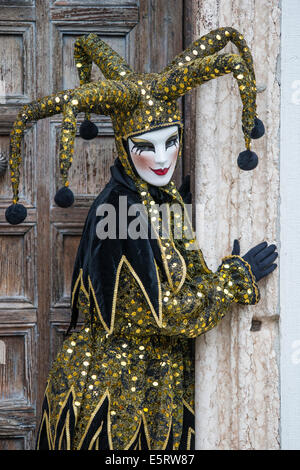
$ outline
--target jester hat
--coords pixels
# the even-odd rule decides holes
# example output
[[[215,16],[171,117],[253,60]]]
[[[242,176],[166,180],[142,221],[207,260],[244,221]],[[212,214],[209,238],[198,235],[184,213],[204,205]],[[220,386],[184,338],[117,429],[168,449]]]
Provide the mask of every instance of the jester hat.
[[[80,135],[87,140],[97,136],[97,127],[90,120],[91,113],[109,115],[113,124],[118,155],[128,175],[132,177],[141,191],[146,187],[133,170],[126,148],[126,138],[166,126],[178,125],[182,129],[182,122],[177,100],[195,87],[225,74],[232,73],[237,82],[243,106],[242,115],[242,128],[244,135],[246,150],[239,154],[237,162],[239,167],[244,170],[253,170],[258,162],[257,156],[250,148],[252,139],[261,137],[264,133],[263,123],[256,116],[256,83],[252,55],[242,35],[236,30],[230,27],[223,27],[210,32],[194,42],[159,73],[136,74],[123,59],[95,34],[80,37],[76,40],[74,50],[75,63],[79,74],[80,84],[78,88],[65,90],[37,100],[22,107],[13,126],[10,138],[10,164],[13,193],[13,204],[7,208],[5,215],[8,222],[12,224],[19,224],[26,218],[27,212],[25,207],[19,203],[19,169],[21,161],[21,142],[27,123],[58,114],[63,114],[60,138],[59,158],[61,178],[63,185],[55,195],[55,203],[62,207],[72,206],[75,198],[69,186],[68,171],[72,163],[76,133],[77,115],[82,111],[85,115],[85,119],[80,128]],[[95,82],[90,82],[93,61],[100,69],[105,78]],[[238,53],[219,53],[230,40],[237,47]]]

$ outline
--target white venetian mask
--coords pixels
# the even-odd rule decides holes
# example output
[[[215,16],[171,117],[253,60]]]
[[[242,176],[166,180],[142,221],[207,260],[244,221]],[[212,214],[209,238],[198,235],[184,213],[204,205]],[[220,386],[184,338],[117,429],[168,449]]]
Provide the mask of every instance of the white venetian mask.
[[[178,126],[170,126],[141,134],[136,137],[132,137],[128,139],[129,149],[132,161],[139,176],[148,183],[155,186],[165,186],[171,179],[175,168],[179,150],[179,139]]]

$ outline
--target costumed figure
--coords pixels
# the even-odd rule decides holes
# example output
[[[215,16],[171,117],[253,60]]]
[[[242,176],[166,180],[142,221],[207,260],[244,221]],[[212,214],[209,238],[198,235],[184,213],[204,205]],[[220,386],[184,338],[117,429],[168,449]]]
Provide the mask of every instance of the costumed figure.
[[[176,189],[172,176],[182,148],[182,123],[177,100],[193,88],[219,76],[232,73],[237,82],[243,104],[242,123],[246,149],[238,156],[238,166],[245,171],[256,167],[259,158],[250,149],[251,138],[259,138],[264,132],[263,123],[256,117],[256,86],[251,53],[242,35],[231,27],[214,30],[194,42],[189,48],[179,55],[160,73],[135,74],[125,61],[95,34],[79,37],[75,44],[74,56],[80,79],[80,86],[51,95],[24,106],[19,112],[11,134],[10,166],[14,198],[6,213],[7,220],[14,225],[26,218],[26,208],[18,203],[19,169],[21,159],[20,144],[27,122],[63,113],[59,157],[63,187],[56,193],[55,202],[62,207],[71,206],[75,198],[69,187],[68,173],[72,160],[78,113],[85,112],[85,119],[80,129],[81,137],[88,139],[97,136],[97,128],[90,120],[90,113],[109,115],[113,123],[118,157],[111,171],[111,179],[95,200],[89,211],[78,250],[72,279],[71,300],[72,317],[69,332],[50,372],[44,398],[42,416],[37,438],[36,449],[115,449],[165,449],[194,449],[194,361],[193,350],[195,338],[215,327],[235,303],[253,305],[259,301],[258,280],[275,270],[276,247],[263,242],[240,257],[239,244],[236,240],[232,254],[223,259],[217,271],[213,272],[207,267],[194,235],[184,202],[187,194]],[[98,236],[106,215],[104,208],[113,207],[117,222],[114,236]],[[92,62],[99,67],[106,79],[90,82]],[[134,237],[130,230],[138,220],[141,227],[147,227],[146,236]],[[239,53],[219,53],[230,40],[234,43]],[[79,315],[85,319],[81,331],[73,331]],[[125,232],[120,221],[125,212],[128,216]],[[173,236],[175,229],[180,231],[181,236]],[[159,211],[162,205],[165,209],[164,215]]]

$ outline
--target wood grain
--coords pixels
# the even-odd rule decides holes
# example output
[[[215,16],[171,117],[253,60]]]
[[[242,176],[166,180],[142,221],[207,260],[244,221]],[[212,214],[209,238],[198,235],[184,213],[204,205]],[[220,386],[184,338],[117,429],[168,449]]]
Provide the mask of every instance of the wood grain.
[[[90,23],[104,26],[105,25],[111,26],[114,23],[122,24],[123,22],[129,24],[134,27],[138,20],[138,9],[136,6],[118,7],[102,7],[75,7],[53,8],[51,10],[51,18],[53,22],[59,24],[68,22],[77,26],[79,22]]]
[[[59,115],[29,125],[25,133],[20,183],[20,202],[26,205],[28,212],[26,220],[18,226],[10,226],[5,219],[5,209],[12,202],[9,172],[0,178],[0,340],[5,346],[5,353],[1,355],[0,372],[0,450],[34,449],[36,427],[40,420],[43,396],[50,367],[63,341],[63,335],[70,321],[70,287],[75,255],[89,207],[110,178],[110,167],[116,156],[111,119],[93,114],[92,119],[98,126],[99,136],[89,144],[77,135],[73,165],[70,171],[70,183],[75,195],[75,205],[67,209],[56,207],[53,196],[60,186],[58,162],[58,141],[61,119]],[[18,0],[0,2],[1,13],[0,76],[0,151],[8,152],[10,131],[20,106],[61,89],[79,85],[73,59],[73,45],[76,37],[91,32],[96,33],[128,60],[136,71],[152,72],[161,70],[184,47],[183,26],[186,4],[184,0],[170,0],[80,0]],[[183,171],[192,167],[186,151],[183,160],[179,164],[176,172],[177,184],[181,183]],[[93,81],[101,77],[101,72],[94,65],[92,73]],[[83,118],[82,113],[79,117],[78,128]]]

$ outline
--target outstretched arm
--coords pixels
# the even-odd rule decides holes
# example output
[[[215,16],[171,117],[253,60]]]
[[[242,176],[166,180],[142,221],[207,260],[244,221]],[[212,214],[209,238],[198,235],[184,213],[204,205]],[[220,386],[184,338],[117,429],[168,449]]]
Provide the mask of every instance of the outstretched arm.
[[[260,297],[257,282],[272,273],[278,265],[274,263],[278,255],[275,244],[269,245],[265,242],[258,244],[241,257],[239,242],[235,239],[233,248],[232,255],[224,258],[216,273],[204,273],[183,285],[182,289],[175,295],[168,290],[168,286],[163,284],[162,300],[163,306],[163,313],[162,334],[196,337],[215,327],[228,311],[231,304],[235,303],[253,305],[259,301]]]
[[[249,264],[239,256],[233,255],[224,258],[216,273],[204,273],[200,276],[186,282],[177,294],[170,291],[166,283],[162,283],[162,304],[163,312],[162,327],[159,333],[170,336],[196,337],[215,327],[228,311],[231,305],[236,303],[248,305],[254,305],[259,301],[260,297],[258,287]]]

